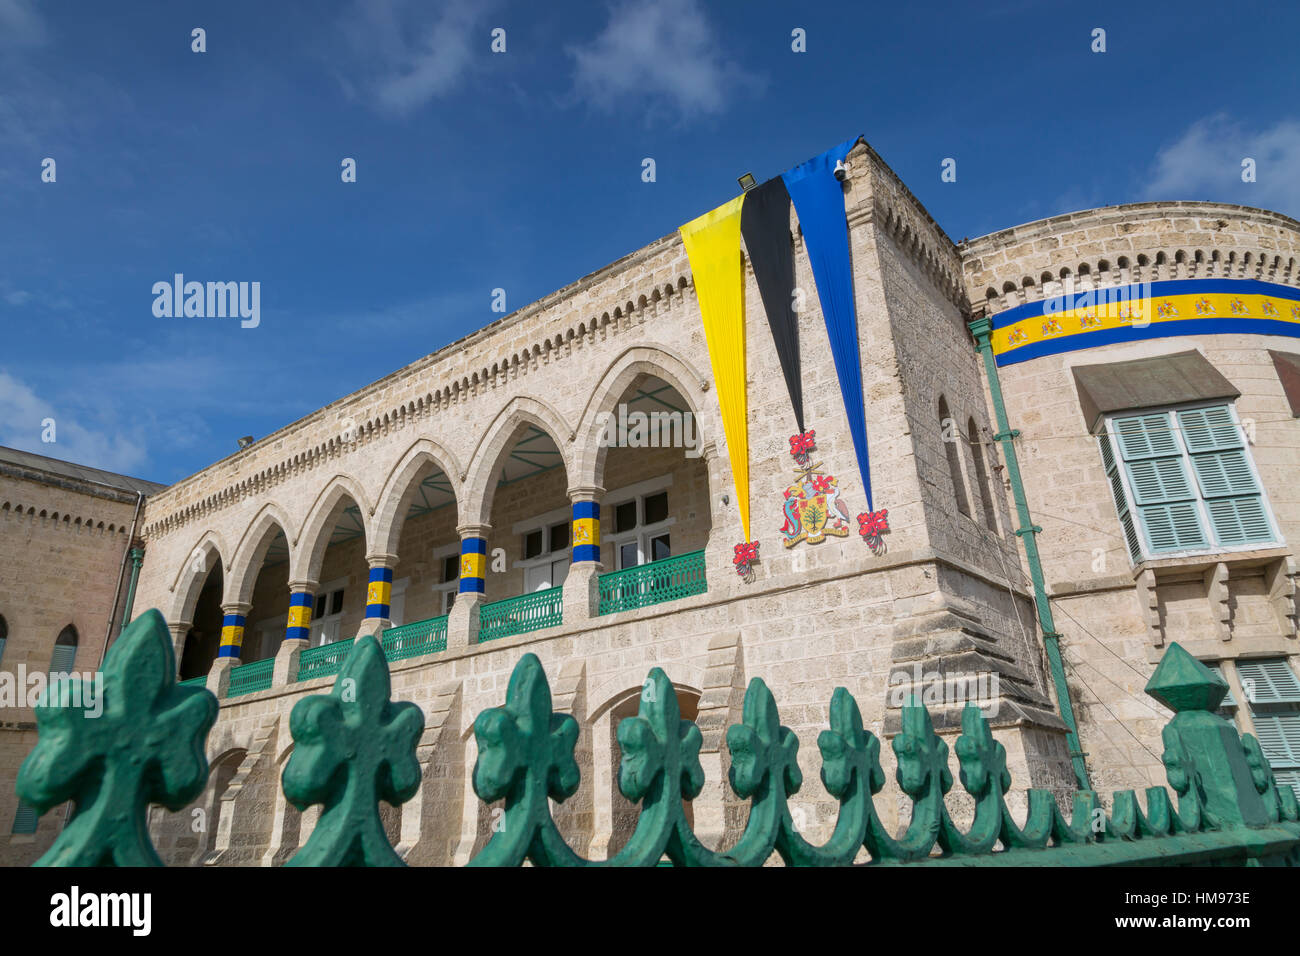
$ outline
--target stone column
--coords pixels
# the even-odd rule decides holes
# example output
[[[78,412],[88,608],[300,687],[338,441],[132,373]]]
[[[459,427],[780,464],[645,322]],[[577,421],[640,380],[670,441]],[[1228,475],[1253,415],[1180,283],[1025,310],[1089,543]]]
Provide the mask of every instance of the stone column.
[[[492,528],[486,524],[466,524],[457,527],[461,540],[460,575],[457,596],[448,618],[448,647],[467,647],[478,644],[480,607],[484,601],[487,566],[487,536]]]
[[[369,579],[364,617],[358,632],[358,636],[369,634],[377,636],[391,624],[389,619],[393,570],[397,562],[397,556],[390,554],[371,554],[366,556],[369,566]]]
[[[605,490],[597,486],[571,487],[568,492],[572,505],[571,544],[571,562],[563,587],[563,622],[576,625],[598,615],[599,601],[598,579],[602,571],[600,537],[600,500]]]
[[[180,675],[185,641],[189,631],[192,627],[192,622],[186,621],[168,623],[168,628],[171,634],[174,651],[177,677]]]
[[[315,594],[319,582],[307,580],[290,581],[290,597],[285,637],[276,653],[272,682],[272,686],[282,686],[296,682],[301,652],[309,646],[311,621]]]
[[[223,623],[220,644],[216,658],[208,675],[207,688],[219,698],[224,697],[228,689],[230,669],[241,664],[240,657],[247,615],[252,605],[245,602],[222,603]]]

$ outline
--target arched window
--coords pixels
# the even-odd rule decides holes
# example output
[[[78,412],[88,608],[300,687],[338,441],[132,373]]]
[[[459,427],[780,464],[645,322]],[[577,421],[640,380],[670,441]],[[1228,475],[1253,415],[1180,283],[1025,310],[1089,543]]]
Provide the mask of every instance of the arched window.
[[[984,448],[980,441],[980,435],[973,417],[968,419],[967,432],[967,439],[970,445],[985,526],[990,530],[996,532],[997,528],[993,494],[989,472],[984,454]]]
[[[938,413],[941,438],[954,491],[954,495],[958,510],[963,515],[969,517],[971,513],[961,468],[957,443],[960,439],[959,429],[952,418],[945,398],[940,396],[938,404]]]
[[[2,615],[0,615],[0,660],[3,660],[4,650],[8,632],[7,627],[7,623]]]
[[[75,660],[79,641],[77,632],[74,626],[70,624],[63,629],[56,641],[50,664],[50,674],[71,673]]]

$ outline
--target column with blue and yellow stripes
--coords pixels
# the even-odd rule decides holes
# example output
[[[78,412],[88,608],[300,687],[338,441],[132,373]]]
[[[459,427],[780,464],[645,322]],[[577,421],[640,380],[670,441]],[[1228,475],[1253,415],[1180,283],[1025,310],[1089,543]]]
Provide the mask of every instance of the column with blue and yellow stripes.
[[[235,662],[240,660],[242,645],[246,623],[246,617],[251,608],[250,604],[242,602],[222,603],[223,616],[221,636],[217,654],[218,659],[227,658]]]
[[[388,627],[390,623],[393,570],[397,562],[397,556],[389,554],[372,554],[367,556],[369,571],[364,615],[359,634],[378,634]]]
[[[316,587],[316,582],[295,581],[290,583],[290,595],[285,636],[285,640],[309,641]]]
[[[448,645],[469,646],[478,643],[479,621],[479,607],[484,602],[486,593],[486,578],[489,566],[487,539],[490,527],[484,524],[470,524],[457,527],[461,542],[458,593],[448,619]]]
[[[592,486],[569,488],[572,512],[571,531],[571,561],[564,583],[564,622],[574,622],[596,616],[599,610],[599,577],[602,572],[600,526],[600,501],[604,494],[604,488]]]

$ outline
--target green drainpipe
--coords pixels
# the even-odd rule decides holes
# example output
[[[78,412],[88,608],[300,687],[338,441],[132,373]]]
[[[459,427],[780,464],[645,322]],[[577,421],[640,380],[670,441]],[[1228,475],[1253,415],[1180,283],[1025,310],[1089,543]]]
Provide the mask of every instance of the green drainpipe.
[[[144,553],[143,549],[134,546],[130,551],[131,565],[131,571],[120,630],[125,628],[130,621],[136,587]]]
[[[991,343],[991,320],[986,317],[970,322],[968,326],[975,338],[977,348],[982,356],[997,420],[998,432],[993,438],[1001,444],[1020,526],[1015,532],[1023,544],[1030,573],[1038,619],[1042,632],[1062,719],[1067,728],[1067,741],[1078,786],[1082,790],[1092,790],[1084,760],[1060,652],[1059,641],[1046,591],[1036,536],[1042,529],[1032,523],[1018,464],[1014,440],[1021,432],[1010,429]]]

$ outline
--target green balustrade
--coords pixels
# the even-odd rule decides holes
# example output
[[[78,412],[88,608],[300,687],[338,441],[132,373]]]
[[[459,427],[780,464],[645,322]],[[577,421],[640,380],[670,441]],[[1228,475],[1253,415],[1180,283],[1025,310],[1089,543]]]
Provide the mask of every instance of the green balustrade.
[[[338,641],[303,650],[299,658],[299,666],[296,681],[303,681],[337,674],[353,645],[351,639]]]
[[[389,663],[427,654],[444,651],[447,645],[447,615],[389,628],[382,633],[380,640],[385,656]]]
[[[601,575],[598,580],[599,595],[598,614],[602,615],[630,609],[654,605],[706,592],[705,553],[701,550]]]
[[[562,622],[562,587],[556,587],[508,599],[485,604],[480,607],[479,643],[558,625]]]
[[[1300,865],[1300,807],[1290,787],[1280,786],[1256,739],[1215,714],[1228,686],[1176,643],[1171,643],[1147,685],[1146,692],[1175,713],[1161,734],[1168,786],[1147,787],[1144,807],[1132,790],[1114,793],[1109,814],[1094,791],[1077,791],[1068,818],[1048,790],[1029,789],[1023,822],[1016,822],[1004,799],[1011,786],[1006,754],[977,705],[967,705],[956,739],[939,737],[925,708],[913,697],[902,709],[901,731],[892,739],[898,787],[912,805],[901,834],[882,821],[873,802],[885,785],[880,739],[864,727],[858,704],[844,687],[831,695],[828,728],[817,737],[823,785],[839,807],[833,830],[821,846],[807,842],[789,800],[804,786],[796,735],[781,723],[775,697],[759,677],[747,685],[740,722],[726,729],[730,790],[749,807],[742,834],[727,851],[710,850],[695,837],[684,803],[704,790],[700,727],[680,715],[673,683],[660,668],[652,668],[640,694],[638,714],[618,722],[618,790],[639,809],[631,837],[610,860],[587,860],[566,844],[553,818],[553,806],[577,793],[581,777],[576,755],[580,727],[571,715],[554,712],[549,682],[537,656],[525,653],[514,668],[503,705],[482,711],[473,724],[478,754],[471,785],[483,802],[502,802],[502,819],[470,866],[656,866],[666,857],[677,866],[763,866],[775,853],[789,866],[848,866],[865,850],[871,865]],[[105,710],[99,720],[57,698],[42,700],[35,709],[39,738],[17,776],[17,795],[43,813],[71,799],[74,815],[39,864],[72,866],[157,864],[145,822],[150,802],[178,811],[201,794],[209,769],[203,753],[218,703],[206,690],[176,686],[170,635],[160,614],[152,610],[131,624],[110,650],[104,669]],[[425,720],[414,703],[393,701],[385,651],[373,636],[362,636],[347,656],[332,691],[298,700],[288,721],[295,748],[282,777],[283,793],[296,808],[324,805],[320,819],[292,865],[402,865],[380,822],[380,802],[396,807],[418,793],[422,771],[416,755]],[[961,828],[949,813],[946,797],[959,781],[972,812],[970,826]]]
[[[267,658],[262,660],[244,663],[236,667],[232,667],[229,672],[230,678],[226,697],[231,698],[267,689],[271,686],[274,667],[274,658]]]
[[[197,687],[202,688],[206,687],[207,675],[200,675],[200,676],[184,680],[178,682],[178,686],[189,687]]]

